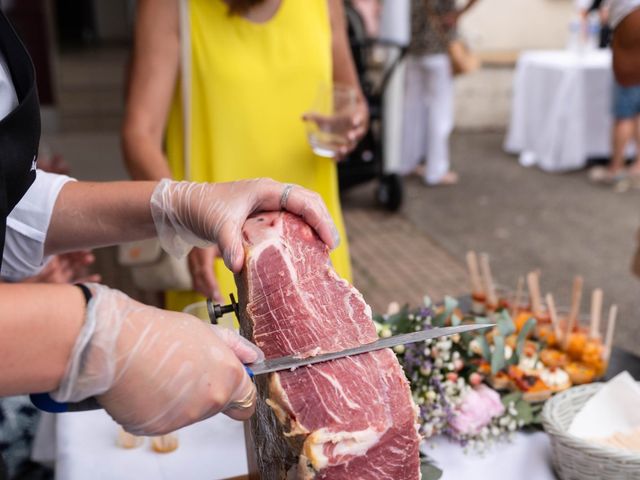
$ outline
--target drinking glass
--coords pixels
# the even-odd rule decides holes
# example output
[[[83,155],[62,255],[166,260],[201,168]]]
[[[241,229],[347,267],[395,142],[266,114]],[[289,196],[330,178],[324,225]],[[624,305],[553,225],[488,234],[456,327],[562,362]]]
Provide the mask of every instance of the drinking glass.
[[[352,126],[352,117],[356,109],[357,94],[355,88],[345,85],[337,84],[331,85],[321,84],[318,88],[315,99],[305,117],[307,136],[312,149],[317,155],[328,158],[335,158],[341,148],[347,146],[349,142],[347,135]]]

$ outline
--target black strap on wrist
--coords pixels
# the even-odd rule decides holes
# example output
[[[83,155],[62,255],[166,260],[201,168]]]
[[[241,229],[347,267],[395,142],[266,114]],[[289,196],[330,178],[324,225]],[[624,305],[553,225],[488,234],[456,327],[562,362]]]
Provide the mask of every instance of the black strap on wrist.
[[[85,285],[81,283],[77,283],[73,285],[77,287],[82,291],[82,292],[86,302],[87,305],[92,298],[92,294],[89,288]]]

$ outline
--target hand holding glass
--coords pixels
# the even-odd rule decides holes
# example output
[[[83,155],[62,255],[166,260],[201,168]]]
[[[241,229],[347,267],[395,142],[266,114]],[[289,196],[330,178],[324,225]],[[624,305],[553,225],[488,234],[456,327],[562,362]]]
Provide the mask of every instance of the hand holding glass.
[[[357,92],[353,87],[342,85],[320,85],[314,102],[309,112],[304,115],[306,125],[308,140],[314,153],[320,156],[330,158],[336,158],[342,150],[349,146],[348,132],[353,128],[353,117],[356,112],[357,98]]]

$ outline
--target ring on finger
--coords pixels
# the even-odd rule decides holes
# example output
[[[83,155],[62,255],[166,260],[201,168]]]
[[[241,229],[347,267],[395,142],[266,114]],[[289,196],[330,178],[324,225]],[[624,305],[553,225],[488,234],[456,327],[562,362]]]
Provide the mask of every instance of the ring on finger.
[[[286,184],[282,193],[280,200],[280,209],[282,210],[286,210],[286,207],[287,203],[290,193],[294,186],[293,184]]]
[[[241,410],[247,409],[253,406],[256,400],[256,388],[251,388],[250,392],[243,398],[239,400],[231,402],[228,406],[226,410],[233,409],[243,409]]]

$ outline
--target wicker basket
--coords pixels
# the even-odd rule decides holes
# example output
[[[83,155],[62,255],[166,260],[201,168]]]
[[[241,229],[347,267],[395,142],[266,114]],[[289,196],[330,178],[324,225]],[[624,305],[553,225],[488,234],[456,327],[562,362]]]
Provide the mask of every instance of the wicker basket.
[[[543,412],[543,424],[545,429],[550,436],[552,448],[552,462],[555,470],[561,480],[623,480],[640,479],[640,454],[594,444],[570,435],[566,433],[574,417],[587,401],[592,396],[602,387],[601,382],[572,388],[555,396],[546,402]]]

